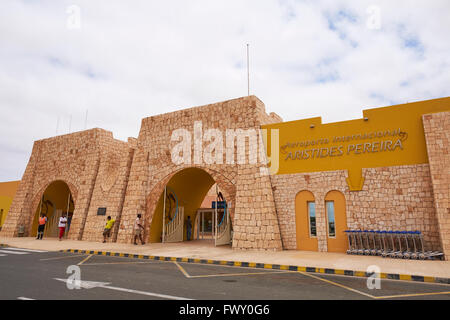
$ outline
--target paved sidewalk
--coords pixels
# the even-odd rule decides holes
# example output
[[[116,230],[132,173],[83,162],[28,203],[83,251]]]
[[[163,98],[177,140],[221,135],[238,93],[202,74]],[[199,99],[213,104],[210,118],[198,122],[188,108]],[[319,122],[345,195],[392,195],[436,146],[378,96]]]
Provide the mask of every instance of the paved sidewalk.
[[[248,262],[267,264],[285,265],[331,269],[360,271],[365,272],[369,266],[375,265],[379,267],[381,273],[392,274],[442,278],[450,278],[450,261],[428,261],[404,260],[367,256],[355,256],[346,254],[299,251],[283,251],[277,252],[232,250],[230,246],[214,247],[213,242],[205,240],[164,244],[158,243],[142,245],[80,241],[68,240],[59,241],[55,239],[34,240],[35,238],[0,238],[0,243],[12,247],[53,251],[67,250],[72,249],[77,250],[110,252],[152,256],[214,260]]]

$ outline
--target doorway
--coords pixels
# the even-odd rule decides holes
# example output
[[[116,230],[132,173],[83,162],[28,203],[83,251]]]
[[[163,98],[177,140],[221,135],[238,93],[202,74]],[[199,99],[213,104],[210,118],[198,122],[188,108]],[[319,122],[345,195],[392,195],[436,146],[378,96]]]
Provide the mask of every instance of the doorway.
[[[327,242],[328,252],[338,252],[345,253],[348,248],[348,239],[345,231],[347,228],[347,224],[346,207],[345,196],[341,192],[337,191],[330,191],[325,198],[325,202],[327,238]]]
[[[297,246],[297,250],[312,251],[318,251],[317,225],[316,208],[316,204],[314,195],[309,191],[302,191],[297,194],[295,201],[296,236]]]
[[[65,237],[70,231],[70,226],[74,210],[74,201],[68,185],[62,181],[54,181],[47,187],[41,197],[35,213],[31,230],[31,235],[34,236],[37,234],[38,224],[38,220],[41,214],[43,214],[47,217],[47,221],[44,233],[44,237],[58,237],[58,225],[59,219],[64,213],[68,219]]]
[[[205,208],[197,209],[197,220],[195,224],[196,228],[196,240],[213,240],[214,238],[215,223],[214,214],[214,209]]]

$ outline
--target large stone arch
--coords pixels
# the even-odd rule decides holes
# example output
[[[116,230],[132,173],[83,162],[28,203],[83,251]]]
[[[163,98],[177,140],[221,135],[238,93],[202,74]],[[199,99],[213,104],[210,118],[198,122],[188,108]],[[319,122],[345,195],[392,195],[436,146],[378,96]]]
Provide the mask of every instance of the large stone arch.
[[[32,198],[30,209],[28,213],[28,222],[26,225],[26,230],[27,234],[30,234],[33,226],[33,221],[35,217],[35,213],[39,205],[41,199],[43,195],[50,185],[56,182],[62,182],[66,184],[69,189],[71,196],[73,199],[74,204],[78,203],[77,202],[78,196],[78,189],[75,184],[70,182],[65,178],[51,178],[42,183],[41,183],[39,188],[37,192],[35,192]],[[75,208],[77,208],[77,206],[75,204]],[[75,217],[75,211],[74,214]]]
[[[153,217],[158,201],[164,188],[171,179],[179,173],[187,169],[192,168],[200,169],[208,173],[221,189],[224,196],[227,201],[232,201],[232,207],[230,211],[230,215],[232,223],[234,222],[234,213],[236,193],[236,186],[235,182],[219,172],[219,171],[209,167],[203,166],[194,166],[185,165],[172,170],[170,173],[160,178],[158,182],[153,187],[146,197],[146,212],[144,218],[144,224],[145,230],[144,237],[148,238]]]

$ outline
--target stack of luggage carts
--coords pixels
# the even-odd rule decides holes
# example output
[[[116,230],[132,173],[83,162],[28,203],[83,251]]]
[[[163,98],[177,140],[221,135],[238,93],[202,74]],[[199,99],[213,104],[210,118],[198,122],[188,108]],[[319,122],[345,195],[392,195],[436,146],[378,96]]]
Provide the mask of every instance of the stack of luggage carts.
[[[349,244],[349,250],[347,250],[347,254],[380,256],[393,258],[406,259],[434,260],[443,258],[443,253],[436,251],[426,251],[424,245],[423,236],[420,231],[386,231],[364,230],[346,230]]]

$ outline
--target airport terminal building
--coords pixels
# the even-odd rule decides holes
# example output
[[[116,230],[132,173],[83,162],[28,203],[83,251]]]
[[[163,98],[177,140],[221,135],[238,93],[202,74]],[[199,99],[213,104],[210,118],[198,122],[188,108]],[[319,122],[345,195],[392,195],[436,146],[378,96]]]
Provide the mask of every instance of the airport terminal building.
[[[126,142],[114,139],[111,132],[99,128],[35,141],[29,161],[3,223],[0,236],[36,236],[38,214],[45,213],[49,219],[46,236],[53,236],[55,220],[63,213],[69,214],[71,221],[68,239],[101,241],[106,216],[111,216],[117,220],[112,235],[112,241],[132,244],[134,223],[137,213],[143,214],[146,240],[150,242],[174,242],[186,240],[186,220],[190,217],[193,230],[191,238],[200,240],[212,235],[216,245],[231,244],[234,249],[257,250],[302,250],[327,252],[345,252],[349,246],[345,230],[354,229],[422,231],[427,248],[444,252],[448,261],[450,254],[450,209],[449,205],[450,165],[450,98],[445,98],[366,110],[361,119],[322,124],[321,117],[285,122],[274,113],[266,114],[264,103],[254,96],[241,98],[149,117],[142,120],[139,136]],[[220,194],[219,201],[204,201],[206,195]]]

